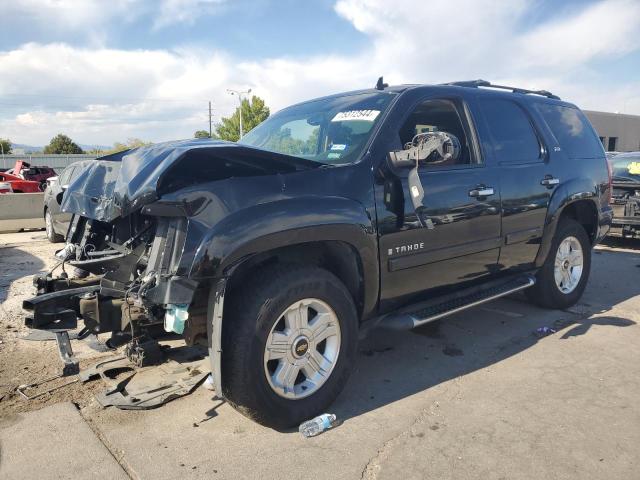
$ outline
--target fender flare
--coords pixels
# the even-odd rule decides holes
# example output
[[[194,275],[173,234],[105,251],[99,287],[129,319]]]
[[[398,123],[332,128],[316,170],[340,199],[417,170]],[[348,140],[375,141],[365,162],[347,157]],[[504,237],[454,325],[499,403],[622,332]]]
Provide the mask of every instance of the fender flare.
[[[341,197],[325,197],[309,196],[282,200],[253,206],[229,215],[215,225],[203,237],[193,259],[188,277],[197,281],[225,277],[238,265],[254,255],[284,247],[307,243],[327,241],[338,241],[348,244],[359,253],[364,285],[364,312],[372,311],[378,303],[379,283],[378,244],[373,222],[363,205],[353,200]]]
[[[559,221],[564,211],[569,205],[586,200],[592,202],[597,212],[600,211],[599,205],[600,203],[597,188],[589,179],[583,177],[579,177],[560,185],[554,192],[552,196],[549,204],[545,221],[545,225],[540,247],[535,262],[535,266],[539,268],[543,265],[550,251],[552,242],[558,226]]]

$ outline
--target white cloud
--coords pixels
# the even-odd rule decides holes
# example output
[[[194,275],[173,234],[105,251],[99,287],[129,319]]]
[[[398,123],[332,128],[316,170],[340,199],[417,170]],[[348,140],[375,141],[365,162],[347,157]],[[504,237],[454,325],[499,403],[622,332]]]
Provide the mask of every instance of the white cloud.
[[[83,143],[110,143],[133,136],[155,141],[184,137],[208,125],[206,110],[208,100],[214,100],[214,112],[225,115],[231,112],[237,100],[225,93],[226,88],[251,88],[275,110],[300,100],[339,91],[372,86],[381,73],[390,83],[437,83],[453,80],[483,78],[499,83],[548,89],[586,108],[640,113],[640,82],[607,78],[607,71],[594,71],[591,62],[616,57],[640,50],[640,4],[635,0],[606,0],[568,11],[550,21],[531,26],[527,20],[539,6],[536,0],[493,1],[451,0],[338,0],[334,10],[370,39],[369,47],[354,55],[319,55],[302,58],[278,57],[246,62],[221,50],[205,51],[185,48],[174,50],[124,50],[104,48],[81,49],[62,44],[28,44],[0,54],[3,74],[0,78],[0,103],[13,104],[10,116],[0,114],[0,136],[9,136],[17,142],[41,144],[61,130]],[[220,8],[220,1],[163,0],[164,13],[178,22],[188,22],[204,8]],[[129,0],[111,0],[120,9],[134,8]],[[89,18],[90,13],[75,12],[76,18]],[[71,5],[72,0],[63,0],[60,4]],[[162,18],[162,7],[155,18]],[[15,104],[30,105],[21,109]]]
[[[14,0],[3,6],[3,18],[16,18],[21,17],[33,23],[51,30],[61,32],[69,29],[87,34],[89,38],[106,38],[105,31],[113,21],[127,23],[142,17],[150,17],[155,29],[178,23],[191,24],[199,16],[215,14],[227,0]]]
[[[155,28],[161,28],[168,25],[176,23],[185,23],[189,24],[193,23],[198,16],[209,15],[217,12],[227,0],[161,0],[159,8],[159,13],[154,24]]]

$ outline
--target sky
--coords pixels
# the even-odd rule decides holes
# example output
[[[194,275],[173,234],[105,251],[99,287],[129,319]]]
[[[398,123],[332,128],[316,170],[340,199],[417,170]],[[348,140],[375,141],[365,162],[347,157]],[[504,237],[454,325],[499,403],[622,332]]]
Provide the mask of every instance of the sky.
[[[0,0],[3,21],[0,33],[0,136],[21,144],[44,145],[57,133],[65,133],[81,144],[108,145],[134,137],[153,142],[192,137],[195,130],[208,128],[208,101],[213,103],[214,122],[232,113],[238,101],[226,89],[248,90],[264,98],[273,112],[300,101],[337,92],[373,87],[381,74],[389,84],[446,82],[481,78],[496,83],[550,91],[585,109],[640,114],[640,0],[137,0]]]

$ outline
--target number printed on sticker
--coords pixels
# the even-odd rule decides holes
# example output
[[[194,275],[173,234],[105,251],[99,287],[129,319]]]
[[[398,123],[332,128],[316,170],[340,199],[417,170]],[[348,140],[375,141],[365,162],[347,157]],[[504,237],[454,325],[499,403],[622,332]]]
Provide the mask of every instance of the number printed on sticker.
[[[353,110],[351,111],[339,112],[333,117],[332,122],[355,121],[367,121],[372,122],[376,119],[380,112],[379,110]]]

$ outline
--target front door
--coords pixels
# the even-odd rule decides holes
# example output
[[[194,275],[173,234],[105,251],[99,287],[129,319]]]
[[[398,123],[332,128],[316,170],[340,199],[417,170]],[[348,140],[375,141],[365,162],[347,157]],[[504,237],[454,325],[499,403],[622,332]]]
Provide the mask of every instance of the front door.
[[[426,290],[437,287],[444,287],[479,278],[496,271],[501,236],[499,179],[497,170],[483,162],[475,137],[474,128],[462,100],[455,98],[430,98],[421,102],[412,110],[398,132],[395,149],[411,141],[415,134],[426,132],[446,132],[455,136],[460,142],[460,153],[456,158],[443,161],[434,157],[420,166],[418,171],[425,193],[420,214],[425,221],[420,222],[411,200],[406,172],[393,173],[387,168],[382,168],[376,186],[376,197],[381,267],[381,305],[383,309],[409,301]]]

